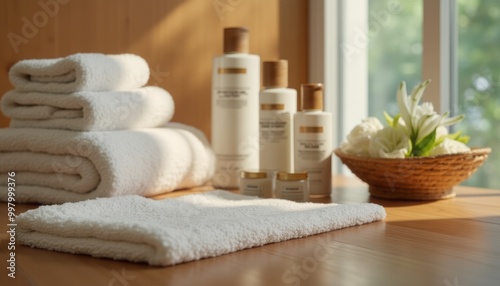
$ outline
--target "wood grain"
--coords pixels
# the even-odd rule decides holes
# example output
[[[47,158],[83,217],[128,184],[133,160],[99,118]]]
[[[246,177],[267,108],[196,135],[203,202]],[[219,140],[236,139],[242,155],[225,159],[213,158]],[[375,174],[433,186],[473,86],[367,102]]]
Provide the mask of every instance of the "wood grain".
[[[6,36],[11,32],[23,37],[24,18],[32,22],[33,15],[44,12],[38,1],[26,0],[0,0],[0,35],[5,38],[0,43],[0,96],[12,88],[7,76],[8,69],[17,61],[28,58],[45,58],[60,57],[79,52],[124,53],[128,52],[140,55],[148,61],[152,74],[149,84],[163,87],[173,95],[176,105],[176,111],[173,120],[198,127],[210,137],[211,67],[213,57],[222,53],[222,31],[225,26],[247,26],[250,30],[250,52],[259,55],[264,59],[288,58],[290,62],[290,85],[296,87],[307,80],[307,13],[305,0],[168,0],[148,0],[144,1],[128,0],[57,0],[68,4],[59,4],[57,12],[26,42],[13,46]],[[0,127],[8,126],[8,119],[0,114]],[[42,0],[43,3],[57,1],[55,0]]]
[[[0,271],[0,285],[125,285],[115,281],[122,271],[131,279],[123,282],[132,285],[445,285],[498,285],[500,257],[500,191],[467,187],[456,187],[458,196],[452,199],[432,202],[398,201],[387,201],[370,197],[366,186],[357,179],[335,176],[331,199],[316,199],[317,202],[355,203],[366,202],[378,203],[386,208],[387,218],[383,221],[326,233],[245,250],[222,256],[163,268],[106,259],[99,259],[81,255],[74,255],[20,246],[16,248],[18,274],[16,280],[6,280],[6,268]],[[3,258],[7,256],[6,242],[6,215],[0,218],[0,252]],[[155,198],[160,199],[210,190],[210,185],[190,190],[178,191]],[[36,205],[18,205],[18,213],[37,207]],[[6,214],[6,206],[3,202],[0,206],[0,214]]]

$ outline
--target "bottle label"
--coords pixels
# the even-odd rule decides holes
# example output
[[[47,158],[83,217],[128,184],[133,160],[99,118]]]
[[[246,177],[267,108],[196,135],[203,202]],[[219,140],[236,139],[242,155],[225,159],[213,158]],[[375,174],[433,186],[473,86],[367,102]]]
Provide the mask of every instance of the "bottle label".
[[[270,111],[280,110],[284,110],[285,109],[285,105],[283,104],[261,104],[260,106],[261,110]]]
[[[238,109],[246,107],[248,103],[249,88],[240,88],[242,87],[236,88],[225,87],[223,88],[214,88],[216,100],[216,106],[227,109]]]
[[[247,69],[245,68],[218,68],[217,71],[218,74],[245,74],[247,73]]]
[[[285,141],[289,140],[289,133],[287,131],[290,125],[290,116],[288,112],[283,114],[275,114],[267,116],[261,115],[259,120],[260,134],[260,139],[261,144],[273,143]]]
[[[299,131],[301,133],[323,133],[323,126],[300,126]]]
[[[280,190],[282,199],[286,199],[296,201],[304,201],[305,193],[304,195],[305,190],[303,185],[301,184],[297,184],[295,185],[289,185],[281,186]]]
[[[297,147],[298,155],[302,160],[309,161],[314,161],[323,160],[329,156],[331,151],[326,149],[325,140],[297,140]]]
[[[242,191],[242,192],[244,195],[257,196],[262,196],[262,186],[257,184],[248,184],[246,185],[245,185]]]

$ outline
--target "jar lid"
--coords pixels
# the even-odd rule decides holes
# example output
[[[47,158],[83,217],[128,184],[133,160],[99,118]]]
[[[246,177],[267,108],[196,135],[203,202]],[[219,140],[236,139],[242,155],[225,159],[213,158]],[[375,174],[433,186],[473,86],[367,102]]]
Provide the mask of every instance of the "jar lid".
[[[263,171],[253,170],[254,171],[246,170],[241,172],[240,177],[243,178],[254,179],[267,178],[267,172]]]
[[[277,174],[277,178],[278,180],[287,181],[293,181],[306,180],[308,177],[308,173],[306,172],[296,172],[292,173],[286,172],[278,172]]]

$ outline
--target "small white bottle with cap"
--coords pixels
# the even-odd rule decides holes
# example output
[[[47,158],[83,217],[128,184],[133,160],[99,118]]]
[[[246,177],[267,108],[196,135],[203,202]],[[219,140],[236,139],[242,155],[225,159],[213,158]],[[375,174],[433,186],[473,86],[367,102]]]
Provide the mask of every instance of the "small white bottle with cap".
[[[309,187],[308,176],[307,172],[297,172],[293,173],[289,172],[278,172],[276,178],[276,196],[277,198],[290,200],[298,202],[305,202],[309,201]]]
[[[263,88],[260,93],[259,100],[259,114],[260,170],[293,172],[293,117],[297,108],[297,94],[296,90],[288,87],[288,61],[283,60],[277,61],[265,61],[263,64]]]
[[[331,113],[323,111],[323,85],[318,83],[301,84],[301,111],[297,113],[294,118],[294,149],[295,171],[304,171],[308,173],[309,181],[309,188],[310,196],[315,197],[326,197],[331,195],[331,156],[333,151],[332,124],[332,117]]]
[[[248,30],[242,27],[224,28],[224,54],[214,58],[212,76],[212,109],[211,136],[212,146],[216,156],[216,169],[213,181],[215,187],[227,189],[235,189],[239,187],[240,170],[259,169],[259,128],[258,124],[259,116],[260,61],[260,56],[248,54],[249,46],[249,39]]]
[[[268,172],[262,171],[252,171],[246,170],[241,172],[240,183],[240,191],[243,195],[256,196],[263,198],[273,198],[273,178]]]

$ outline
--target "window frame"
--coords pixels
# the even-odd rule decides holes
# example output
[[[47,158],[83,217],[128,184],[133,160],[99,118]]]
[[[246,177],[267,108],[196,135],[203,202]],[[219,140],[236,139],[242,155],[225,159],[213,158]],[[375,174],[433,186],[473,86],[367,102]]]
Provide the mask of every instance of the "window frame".
[[[354,30],[368,30],[368,0],[347,1],[343,0],[310,0],[309,6],[309,82],[324,82],[325,106],[325,110],[330,112],[334,115],[332,124],[334,128],[333,137],[334,146],[339,146],[346,134],[360,121],[368,116],[368,73],[363,73],[360,77],[359,69],[368,71],[368,55],[366,47],[356,50],[355,57],[347,59],[345,55],[339,47],[349,41],[354,41]],[[338,162],[332,165],[332,172],[336,174],[349,172],[350,171]],[[342,94],[352,94],[353,96],[346,97]]]
[[[432,102],[436,110],[440,113],[449,112],[456,115],[457,109],[457,104],[455,98],[457,87],[458,72],[456,64],[457,63],[455,49],[457,45],[456,8],[456,0],[423,0],[423,30],[422,79],[432,79],[432,83],[426,90],[426,100]],[[437,34],[435,28],[438,27]]]

